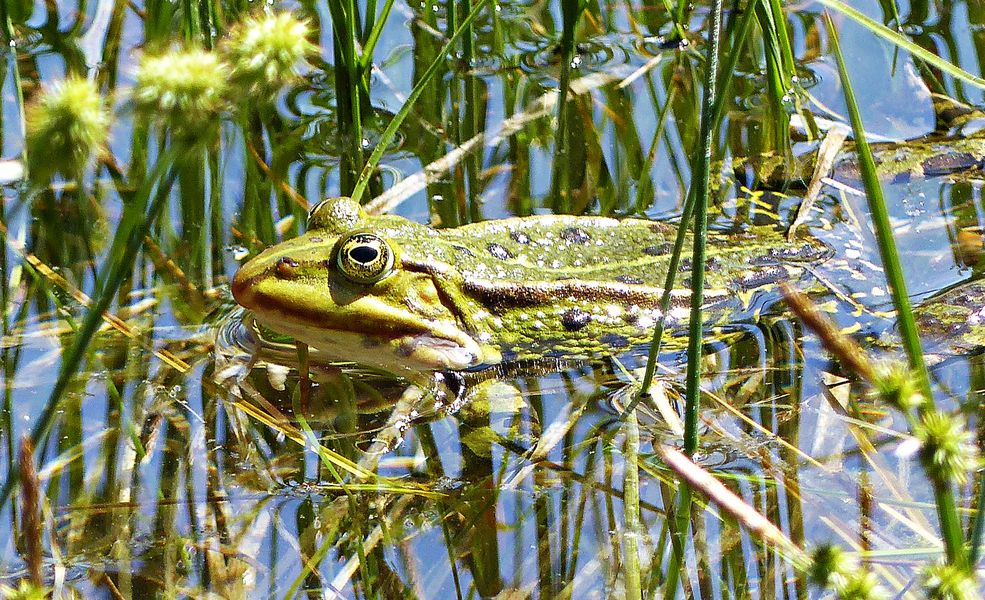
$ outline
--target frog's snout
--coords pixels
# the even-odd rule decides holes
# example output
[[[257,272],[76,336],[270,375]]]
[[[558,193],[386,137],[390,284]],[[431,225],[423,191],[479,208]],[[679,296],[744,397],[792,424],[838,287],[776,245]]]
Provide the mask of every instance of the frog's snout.
[[[255,308],[256,303],[255,284],[255,274],[251,273],[250,262],[240,268],[236,273],[233,278],[230,286],[232,294],[237,303],[243,307],[251,310]]]

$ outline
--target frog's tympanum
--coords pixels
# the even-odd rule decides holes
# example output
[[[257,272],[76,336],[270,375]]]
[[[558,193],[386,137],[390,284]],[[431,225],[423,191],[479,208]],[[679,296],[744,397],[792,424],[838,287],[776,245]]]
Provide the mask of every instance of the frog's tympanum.
[[[534,361],[547,358],[588,359],[612,355],[649,340],[659,312],[661,291],[677,229],[673,224],[644,220],[549,215],[504,219],[439,230],[393,215],[369,216],[350,198],[324,200],[311,211],[306,234],[267,249],[242,267],[231,284],[236,301],[253,312],[259,324],[304,343],[333,359],[356,362],[395,372],[414,370],[465,370],[515,361]],[[738,308],[755,312],[766,300],[758,293],[779,281],[799,279],[805,262],[819,262],[829,255],[828,247],[810,237],[790,243],[780,234],[764,226],[735,233],[716,232],[709,236],[705,299],[710,321],[724,321]],[[679,329],[688,316],[690,266],[684,260],[666,323],[672,329]]]

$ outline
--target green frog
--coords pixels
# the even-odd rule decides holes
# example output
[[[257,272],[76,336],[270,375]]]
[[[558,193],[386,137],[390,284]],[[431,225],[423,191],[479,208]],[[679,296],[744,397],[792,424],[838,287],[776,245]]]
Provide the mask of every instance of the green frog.
[[[985,280],[979,279],[961,283],[939,293],[921,304],[915,311],[916,320],[921,331],[932,336],[936,342],[928,349],[943,354],[965,354],[985,347]]]
[[[933,94],[931,98],[936,118],[935,131],[920,137],[906,140],[869,142],[877,172],[884,182],[897,183],[937,176],[971,177],[980,178],[981,169],[985,166],[985,109],[962,103],[944,95]],[[861,182],[861,173],[859,161],[853,141],[846,141],[834,148],[837,152],[823,173],[814,173],[820,163],[818,149],[789,159],[780,154],[762,153],[733,158],[730,165],[735,177],[749,185],[774,189],[801,189],[817,175],[843,182]]]
[[[394,215],[370,216],[349,198],[334,198],[319,203],[310,213],[306,234],[269,248],[242,266],[231,284],[237,302],[254,313],[258,324],[308,345],[326,359],[354,362],[399,374],[414,371],[463,371],[508,363],[549,359],[593,359],[617,354],[649,340],[660,311],[662,288],[677,227],[669,223],[645,220],[551,215],[504,219],[439,230]],[[770,227],[751,227],[740,232],[714,232],[709,236],[706,269],[705,309],[710,323],[733,321],[738,310],[753,316],[778,296],[767,292],[778,282],[803,280],[806,266],[827,260],[832,250],[818,239],[803,237],[791,241]],[[685,259],[665,322],[670,329],[681,329],[689,315],[689,263]]]

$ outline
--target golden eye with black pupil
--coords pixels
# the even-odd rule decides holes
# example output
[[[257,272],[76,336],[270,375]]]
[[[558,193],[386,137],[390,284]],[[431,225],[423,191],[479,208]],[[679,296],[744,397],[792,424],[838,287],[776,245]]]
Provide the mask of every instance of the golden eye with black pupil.
[[[394,254],[388,243],[378,236],[370,233],[356,233],[343,240],[339,245],[336,260],[337,266],[344,276],[354,282],[364,284],[376,283],[384,278],[392,272],[394,264]]]

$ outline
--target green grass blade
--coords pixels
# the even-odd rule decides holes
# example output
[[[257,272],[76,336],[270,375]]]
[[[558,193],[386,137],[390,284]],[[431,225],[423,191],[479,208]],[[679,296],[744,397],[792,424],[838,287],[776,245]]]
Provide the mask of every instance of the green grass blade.
[[[976,565],[981,556],[982,545],[983,541],[983,533],[985,533],[985,470],[980,470],[978,474],[978,485],[979,495],[976,507],[977,511],[973,519],[970,536],[970,544],[968,565]]]
[[[866,28],[876,35],[910,52],[913,56],[954,77],[980,88],[985,89],[985,79],[975,76],[934,54],[911,41],[901,34],[873,20],[856,9],[838,0],[817,0],[822,4],[850,18]]]
[[[394,3],[394,0],[386,0],[381,14],[379,19],[374,21],[374,25],[367,36],[367,40],[363,48],[363,55],[364,67],[368,65],[372,58],[374,50],[377,44],[385,26]]]
[[[710,168],[714,130],[714,120],[713,107],[716,101],[718,70],[722,17],[722,0],[715,0],[712,4],[710,38],[706,60],[706,68],[701,112],[700,145],[697,163],[693,172],[695,195],[694,236],[692,254],[691,305],[687,354],[685,428],[684,451],[690,457],[697,448],[697,424],[700,401],[701,355],[702,350],[703,324],[704,284]]]
[[[913,314],[885,200],[878,177],[870,146],[867,141],[858,106],[841,51],[836,30],[830,16],[825,15],[833,52],[836,58],[848,111],[856,139],[856,146],[860,168],[881,257],[897,313],[898,326],[903,345],[908,357],[911,370],[923,395],[927,400],[921,410],[931,410],[933,395],[916,324]],[[949,562],[953,564],[964,564],[963,540],[953,492],[950,483],[932,478],[939,519]]]
[[[148,232],[163,210],[177,174],[173,167],[175,161],[186,149],[182,147],[172,147],[160,158],[152,174],[145,180],[137,199],[138,206],[144,204],[156,187],[157,192],[147,211],[146,217],[133,228],[118,230],[118,236],[125,238],[125,249],[120,260],[109,261],[105,282],[90,307],[61,364],[58,377],[30,435],[32,443],[36,449],[51,427],[62,397],[84,355],[90,347],[90,341],[102,321],[102,316],[112,302],[120,286],[132,269],[134,260]],[[0,493],[0,505],[6,504],[18,481],[17,471],[10,471]]]

